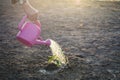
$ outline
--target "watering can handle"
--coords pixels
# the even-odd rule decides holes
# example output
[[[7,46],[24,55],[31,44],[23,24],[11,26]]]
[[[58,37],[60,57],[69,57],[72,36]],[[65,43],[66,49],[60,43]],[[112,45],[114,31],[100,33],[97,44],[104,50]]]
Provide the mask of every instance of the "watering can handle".
[[[23,16],[23,17],[19,24],[18,23],[18,28],[20,31],[27,18],[27,15]],[[38,20],[37,19],[34,23],[38,26],[41,27],[40,21]]]
[[[18,28],[20,31],[27,18],[27,15],[25,15],[22,19],[18,25]]]

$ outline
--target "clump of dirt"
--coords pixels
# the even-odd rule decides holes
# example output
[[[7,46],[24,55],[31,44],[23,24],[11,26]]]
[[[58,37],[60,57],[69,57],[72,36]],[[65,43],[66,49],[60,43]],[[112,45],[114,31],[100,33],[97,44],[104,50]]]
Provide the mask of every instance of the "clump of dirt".
[[[59,69],[61,67],[59,67],[55,64],[53,63],[51,63],[47,65],[44,69],[47,71],[54,71]]]

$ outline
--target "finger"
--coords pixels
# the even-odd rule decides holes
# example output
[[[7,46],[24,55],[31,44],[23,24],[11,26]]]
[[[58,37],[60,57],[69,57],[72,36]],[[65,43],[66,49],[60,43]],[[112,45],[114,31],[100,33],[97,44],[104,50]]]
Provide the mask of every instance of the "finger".
[[[32,15],[28,16],[28,17],[31,21],[35,21],[38,20],[38,16],[39,15],[36,14]]]
[[[36,19],[32,16],[28,16],[28,18],[30,21],[34,21]]]

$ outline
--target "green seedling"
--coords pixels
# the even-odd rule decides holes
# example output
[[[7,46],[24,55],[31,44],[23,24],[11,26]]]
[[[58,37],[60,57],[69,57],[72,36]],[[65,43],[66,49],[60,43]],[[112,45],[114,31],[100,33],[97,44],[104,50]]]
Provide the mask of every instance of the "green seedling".
[[[52,55],[54,56],[49,56],[48,63],[53,63],[59,67],[63,65],[62,64],[59,59],[56,55]]]

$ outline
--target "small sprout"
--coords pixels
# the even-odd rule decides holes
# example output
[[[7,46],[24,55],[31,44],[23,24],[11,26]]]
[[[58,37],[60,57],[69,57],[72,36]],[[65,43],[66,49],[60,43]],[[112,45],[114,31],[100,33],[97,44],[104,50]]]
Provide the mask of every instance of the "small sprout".
[[[63,65],[62,64],[59,59],[56,55],[52,55],[54,56],[49,56],[48,64],[49,63],[53,63],[59,67]]]

